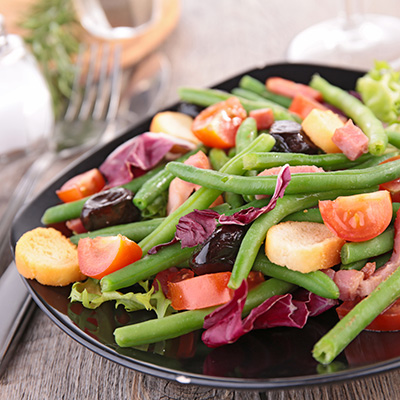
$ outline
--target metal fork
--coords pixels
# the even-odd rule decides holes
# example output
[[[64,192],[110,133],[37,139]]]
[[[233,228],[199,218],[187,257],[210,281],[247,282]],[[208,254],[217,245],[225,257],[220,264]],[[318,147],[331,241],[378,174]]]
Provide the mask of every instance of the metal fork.
[[[76,69],[72,92],[64,117],[56,123],[54,133],[49,142],[49,150],[40,156],[30,167],[20,181],[10,200],[0,223],[0,258],[4,260],[3,254],[8,246],[8,237],[13,218],[21,207],[29,198],[36,186],[39,179],[46,170],[58,160],[74,155],[94,145],[104,142],[105,137],[110,138],[115,130],[115,123],[119,106],[122,78],[120,62],[121,54],[121,46],[115,46],[113,50],[113,62],[110,66],[110,57],[111,47],[107,44],[100,46],[93,44],[88,50],[86,46],[81,46],[76,63]]]
[[[114,131],[120,98],[121,84],[121,73],[120,64],[121,50],[119,46],[114,48],[114,62],[110,69],[109,62],[110,48],[107,44],[101,49],[94,44],[89,51],[89,61],[87,69],[84,55],[88,52],[82,47],[79,53],[76,65],[76,71],[72,93],[64,118],[56,124],[55,133],[49,144],[49,150],[32,164],[19,183],[11,199],[0,223],[0,259],[2,264],[9,260],[9,240],[10,227],[15,214],[29,197],[36,186],[38,179],[46,169],[56,161],[81,151],[94,143],[102,143],[111,138]],[[0,326],[0,375],[4,371],[18,340],[18,336],[23,330],[35,308],[32,300],[12,261],[3,274],[0,284],[0,306],[2,306],[2,322]],[[96,80],[96,62],[100,62],[98,78]],[[84,76],[85,83],[81,91],[81,84]],[[1,265],[0,270],[0,276],[5,266]],[[7,306],[8,313],[3,313]]]

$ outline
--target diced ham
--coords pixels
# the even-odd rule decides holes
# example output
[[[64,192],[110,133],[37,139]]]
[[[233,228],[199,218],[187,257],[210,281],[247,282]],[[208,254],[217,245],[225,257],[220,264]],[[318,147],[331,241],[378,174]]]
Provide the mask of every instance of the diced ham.
[[[290,166],[289,168],[290,174],[303,173],[325,172],[322,168],[314,166],[310,166],[302,165],[300,166]],[[272,167],[274,168],[270,168],[266,169],[258,174],[258,176],[263,176],[278,175],[282,168],[283,167]],[[256,195],[255,198],[257,199],[261,199],[267,197],[267,195]]]
[[[343,127],[336,129],[332,137],[332,140],[347,157],[351,160],[355,160],[363,154],[368,152],[368,143],[369,141],[367,137],[360,128],[354,125],[352,120],[350,118]]]
[[[340,294],[339,299],[343,301],[347,301],[352,300],[357,296],[357,292],[358,288],[363,280],[364,275],[363,272],[355,270],[338,270],[334,275],[333,279],[339,289]]]
[[[257,126],[257,130],[269,129],[274,122],[274,116],[273,111],[269,108],[265,108],[261,109],[252,110],[249,112],[249,116],[255,119]]]
[[[174,211],[187,200],[192,193],[200,188],[200,185],[199,185],[184,181],[179,178],[174,178],[171,183],[169,187],[169,191],[167,209],[167,213],[168,215]],[[198,168],[207,169],[211,169],[211,165],[208,158],[204,152],[200,151],[195,154],[189,157],[184,163]],[[217,197],[219,198],[210,206],[214,206],[223,202],[222,196]]]

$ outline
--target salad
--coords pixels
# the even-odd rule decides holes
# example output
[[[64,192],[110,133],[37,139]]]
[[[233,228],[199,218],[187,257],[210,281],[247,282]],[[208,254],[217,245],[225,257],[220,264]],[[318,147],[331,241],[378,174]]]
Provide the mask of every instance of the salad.
[[[315,74],[308,85],[277,77],[269,77],[265,83],[244,75],[238,87],[229,93],[211,89],[181,88],[179,92],[182,101],[181,110],[159,113],[154,116],[149,131],[131,139],[114,150],[102,164],[67,181],[56,191],[61,203],[47,209],[42,217],[43,226],[22,234],[15,247],[16,265],[22,275],[46,285],[66,286],[71,284],[70,301],[94,310],[104,303],[112,303],[130,313],[145,310],[155,317],[142,322],[120,326],[112,333],[120,348],[145,346],[202,329],[202,340],[209,347],[229,346],[250,331],[284,326],[302,329],[315,316],[336,308],[340,321],[316,342],[312,356],[322,364],[330,364],[363,329],[385,331],[400,330],[400,315],[397,300],[400,296],[399,224],[400,132],[398,122],[399,75],[381,62],[357,82],[356,92],[347,92]]]

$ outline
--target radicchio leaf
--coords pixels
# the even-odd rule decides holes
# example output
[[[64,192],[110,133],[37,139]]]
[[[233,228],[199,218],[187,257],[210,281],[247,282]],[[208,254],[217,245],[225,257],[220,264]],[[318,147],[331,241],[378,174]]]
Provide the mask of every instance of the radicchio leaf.
[[[195,210],[182,217],[181,217],[176,227],[175,237],[169,242],[157,245],[149,250],[148,254],[155,254],[162,248],[181,241],[181,248],[190,247],[194,247],[203,242],[213,233],[216,227],[219,215],[216,211],[210,210]]]
[[[166,134],[160,133],[155,133],[147,132],[133,138],[122,144],[110,154],[100,167],[100,170],[106,178],[110,187],[124,184],[132,180],[134,176],[133,168],[138,168],[141,172],[149,170],[158,164],[175,145],[191,150],[194,146],[190,143]]]
[[[234,342],[247,333],[254,329],[263,329],[283,326],[301,328],[305,325],[309,316],[316,316],[337,304],[337,300],[326,299],[309,292],[301,290],[298,294],[275,295],[265,301],[260,305],[252,310],[248,316],[242,320],[241,316],[247,296],[247,283],[245,279],[240,287],[235,291],[232,300],[205,317],[203,328],[207,330],[203,331],[202,339],[205,344],[210,347],[217,347]]]
[[[282,168],[277,176],[277,180],[274,193],[269,202],[267,206],[260,208],[250,207],[235,213],[229,216],[221,215],[218,221],[221,224],[229,224],[246,225],[252,222],[256,219],[261,215],[266,213],[272,210],[276,205],[278,198],[282,198],[284,194],[286,188],[290,182],[291,178],[290,168],[288,164],[282,167]]]

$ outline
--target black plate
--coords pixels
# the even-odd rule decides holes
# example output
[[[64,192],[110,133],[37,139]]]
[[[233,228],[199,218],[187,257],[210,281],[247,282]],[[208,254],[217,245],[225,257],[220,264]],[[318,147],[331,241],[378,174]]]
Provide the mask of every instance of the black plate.
[[[179,382],[235,389],[266,389],[335,382],[389,370],[400,366],[400,333],[383,333],[363,332],[336,360],[330,367],[324,368],[311,357],[311,350],[315,342],[338,321],[334,310],[311,320],[304,329],[277,328],[253,332],[243,337],[235,344],[216,349],[209,349],[200,341],[200,331],[180,338],[150,346],[147,350],[117,348],[113,338],[114,328],[122,324],[141,320],[148,317],[140,312],[129,314],[120,309],[115,310],[113,304],[106,304],[95,310],[84,309],[80,304],[69,304],[68,297],[70,288],[46,287],[27,279],[26,284],[36,303],[59,327],[81,344],[100,355],[129,368]],[[14,222],[12,233],[12,244],[25,232],[41,225],[40,219],[45,209],[59,202],[54,191],[69,178],[99,165],[113,149],[131,137],[147,131],[150,119],[134,127],[117,139],[75,163],[43,191],[28,205],[21,212]],[[312,75],[317,72],[334,84],[346,89],[353,89],[360,72],[320,66],[292,64],[278,64],[245,72],[261,80],[269,76],[281,76],[300,82],[308,83]],[[218,88],[229,91],[238,85],[241,75],[219,84]]]

